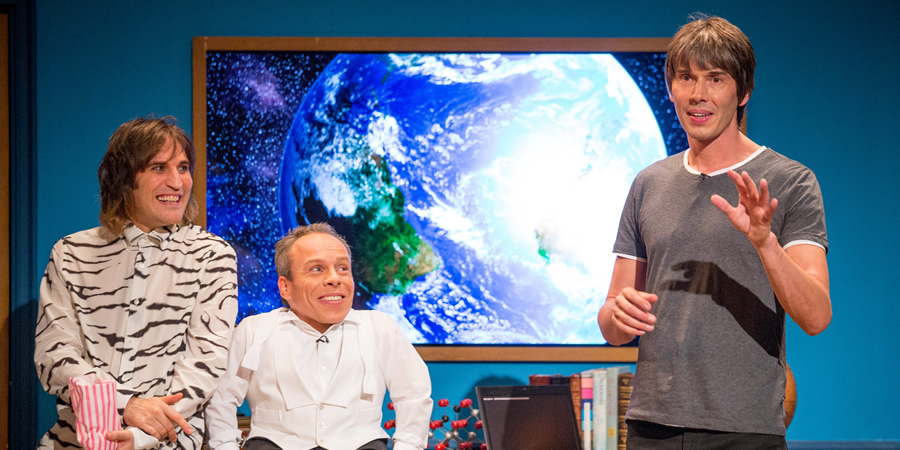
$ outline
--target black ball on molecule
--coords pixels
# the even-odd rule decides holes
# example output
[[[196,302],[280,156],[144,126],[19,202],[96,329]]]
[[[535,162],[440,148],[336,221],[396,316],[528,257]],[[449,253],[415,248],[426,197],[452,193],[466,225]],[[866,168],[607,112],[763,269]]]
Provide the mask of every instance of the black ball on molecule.
[[[453,408],[454,412],[459,413],[461,409],[459,405],[455,405]]]
[[[444,422],[448,422],[450,420],[448,416],[446,415],[445,414],[442,418],[443,423]]]

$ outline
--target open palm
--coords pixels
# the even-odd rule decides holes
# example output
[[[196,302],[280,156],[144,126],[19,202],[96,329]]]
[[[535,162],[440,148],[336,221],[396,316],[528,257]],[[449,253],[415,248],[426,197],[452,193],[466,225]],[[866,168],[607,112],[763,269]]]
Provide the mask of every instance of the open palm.
[[[758,247],[768,238],[771,232],[771,221],[778,204],[777,199],[770,199],[767,181],[764,179],[760,180],[759,189],[746,171],[740,174],[730,169],[727,174],[736,185],[739,195],[739,204],[733,207],[722,197],[714,194],[711,198],[712,203],[726,215],[736,229],[746,235],[753,245]]]

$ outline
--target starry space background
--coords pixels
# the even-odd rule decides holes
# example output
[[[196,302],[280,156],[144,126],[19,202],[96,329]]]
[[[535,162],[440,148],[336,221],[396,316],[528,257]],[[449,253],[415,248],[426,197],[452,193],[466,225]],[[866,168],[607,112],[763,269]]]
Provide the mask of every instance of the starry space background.
[[[287,52],[209,51],[206,56],[207,68],[207,134],[207,228],[234,246],[238,258],[239,286],[239,320],[246,316],[269,311],[281,306],[274,263],[274,245],[283,233],[278,203],[278,190],[284,145],[295,114],[307,92],[330,61],[339,54],[334,52]],[[631,52],[613,54],[640,87],[657,119],[668,154],[672,155],[686,149],[688,144],[668,97],[664,72],[665,53]]]

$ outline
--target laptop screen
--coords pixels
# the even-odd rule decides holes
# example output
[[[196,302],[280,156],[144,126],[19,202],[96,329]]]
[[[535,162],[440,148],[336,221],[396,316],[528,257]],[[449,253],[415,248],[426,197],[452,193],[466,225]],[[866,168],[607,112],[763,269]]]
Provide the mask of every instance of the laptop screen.
[[[570,389],[568,385],[538,385],[534,386],[493,386],[475,387],[481,411],[485,438],[489,450],[552,449],[567,450],[581,450],[581,443],[576,421]]]

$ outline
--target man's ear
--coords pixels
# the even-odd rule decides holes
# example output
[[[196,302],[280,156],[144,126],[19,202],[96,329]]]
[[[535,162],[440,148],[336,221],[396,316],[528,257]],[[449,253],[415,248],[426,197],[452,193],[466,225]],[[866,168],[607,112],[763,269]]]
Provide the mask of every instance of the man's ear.
[[[750,98],[751,94],[751,92],[748,92],[741,101],[740,101],[738,106],[745,106],[748,102]]]
[[[278,284],[279,292],[281,296],[284,300],[289,301],[290,299],[290,281],[284,276],[279,276],[278,280]]]

